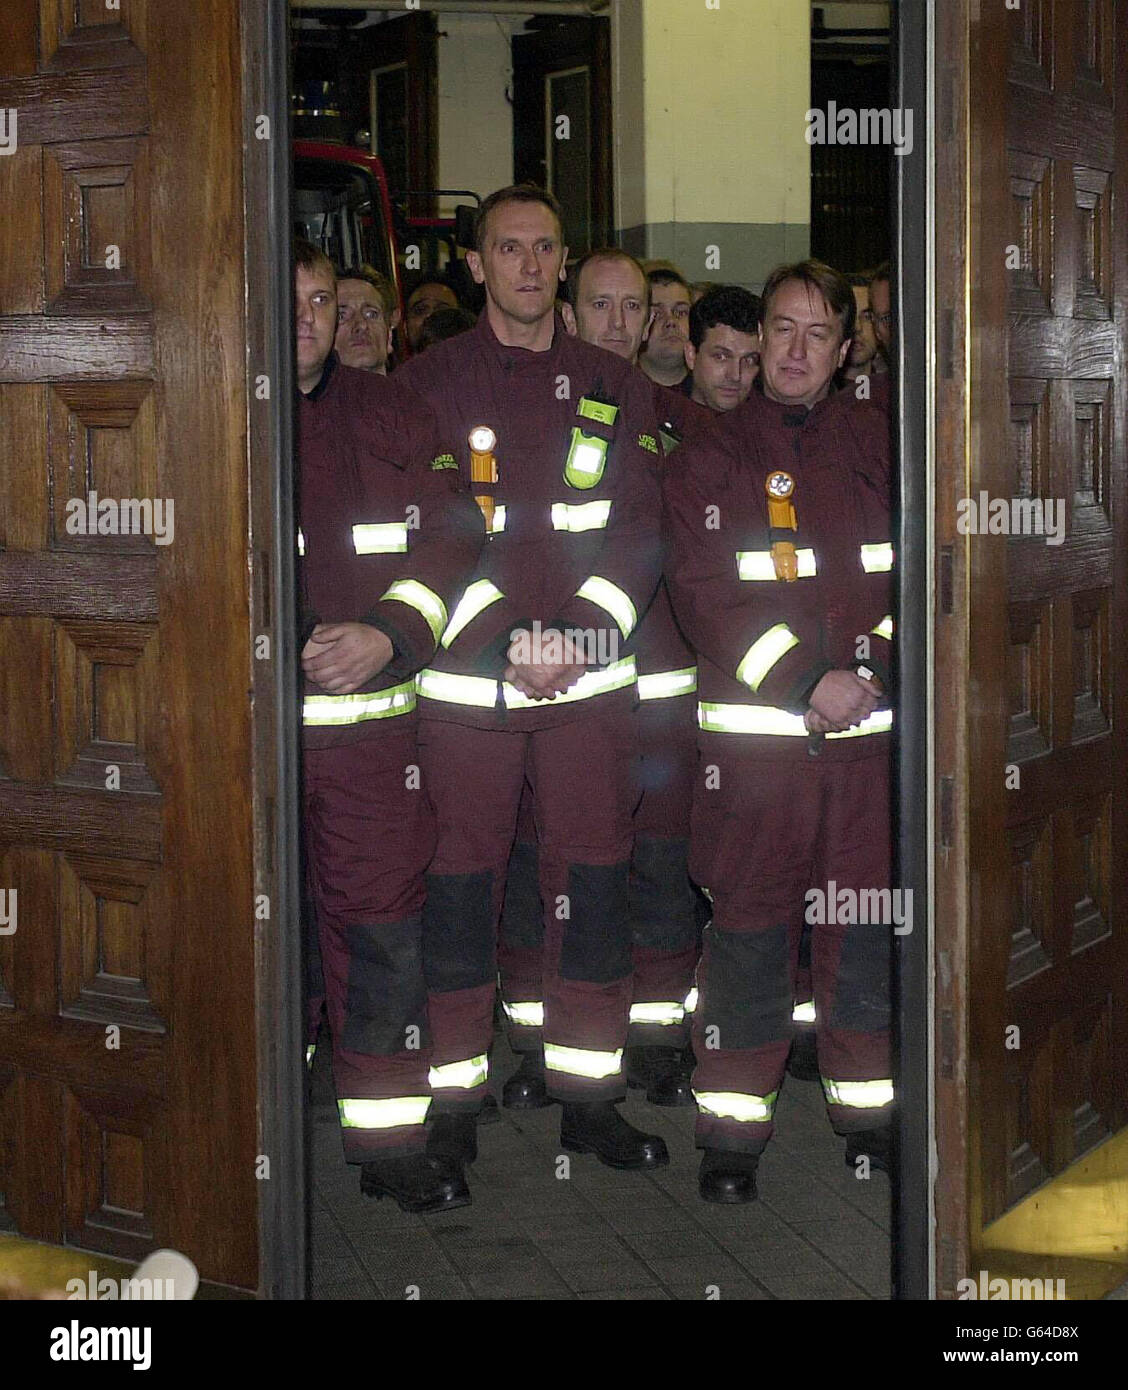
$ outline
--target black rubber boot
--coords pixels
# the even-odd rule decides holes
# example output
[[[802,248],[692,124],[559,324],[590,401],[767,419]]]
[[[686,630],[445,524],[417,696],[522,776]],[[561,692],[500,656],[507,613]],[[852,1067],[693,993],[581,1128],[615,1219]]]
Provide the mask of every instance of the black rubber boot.
[[[547,1091],[544,1056],[543,1051],[522,1052],[519,1067],[503,1085],[502,1104],[506,1109],[530,1110],[543,1108],[554,1103]]]
[[[704,1149],[699,1175],[699,1193],[704,1201],[714,1203],[747,1203],[757,1199],[756,1176],[760,1155],[711,1149]]]
[[[660,1106],[687,1106],[695,1103],[690,1081],[693,1063],[691,1058],[687,1058],[687,1049],[667,1046],[628,1046],[624,1053],[624,1071],[629,1086],[645,1089],[647,1102]]]
[[[412,1213],[431,1213],[449,1210],[469,1205],[472,1198],[460,1166],[422,1153],[407,1155],[389,1155],[366,1163],[361,1167],[360,1186],[363,1194],[378,1199],[389,1195],[395,1200],[402,1211]]]
[[[816,1034],[813,1026],[798,1028],[794,1034],[787,1062],[787,1072],[798,1080],[807,1081],[819,1081],[819,1070],[817,1057]]]
[[[476,1112],[441,1112],[435,1115],[428,1127],[427,1148],[428,1155],[442,1159],[449,1159],[460,1165],[473,1163],[477,1157],[477,1130],[478,1116]]]
[[[620,1169],[654,1169],[666,1166],[669,1160],[667,1147],[661,1137],[646,1134],[636,1129],[621,1116],[613,1101],[564,1103],[561,1127],[561,1144],[564,1149],[578,1153],[594,1153],[604,1165]]]
[[[864,1156],[868,1157],[871,1168],[889,1173],[892,1161],[892,1132],[890,1128],[880,1128],[852,1133],[845,1136],[846,1140],[845,1163],[855,1169],[858,1158]]]

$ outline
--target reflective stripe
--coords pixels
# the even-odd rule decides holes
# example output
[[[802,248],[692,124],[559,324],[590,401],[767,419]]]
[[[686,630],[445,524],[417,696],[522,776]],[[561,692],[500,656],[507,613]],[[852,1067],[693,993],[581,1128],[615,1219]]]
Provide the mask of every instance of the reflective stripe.
[[[771,1119],[778,1092],[765,1097],[740,1093],[708,1092],[694,1092],[699,1108],[704,1112],[720,1118],[727,1118],[743,1122],[763,1122]]]
[[[551,517],[553,529],[575,533],[607,527],[611,506],[611,499],[579,504],[553,503],[551,507]]]
[[[431,1096],[411,1096],[413,1097],[378,1099],[348,1099],[338,1100],[339,1119],[342,1127],[374,1130],[423,1125],[431,1102]]]
[[[741,580],[754,581],[774,581],[778,579],[770,550],[737,552],[738,575]],[[817,562],[813,549],[804,548],[796,551],[798,566],[798,578],[813,577],[817,574]]]
[[[438,594],[420,581],[413,579],[401,579],[395,581],[381,597],[380,601],[391,600],[403,602],[414,608],[426,621],[436,643],[447,624],[448,615],[445,603]]]
[[[883,638],[887,640],[892,640],[894,632],[894,627],[893,620],[891,615],[886,615],[877,626],[871,629],[872,634]]]
[[[308,1044],[306,1048],[306,1061],[307,1067],[312,1067],[316,1049],[316,1044]]]
[[[684,1007],[682,1003],[675,1002],[648,1002],[631,1004],[628,1021],[633,1024],[676,1025],[684,1021]]]
[[[683,1006],[686,1014],[694,1013],[697,1009],[699,994],[697,987],[693,986],[688,992]]]
[[[889,572],[892,568],[894,558],[893,545],[889,542],[865,544],[860,547],[860,556],[863,569],[868,573]]]
[[[490,605],[504,597],[503,593],[489,579],[479,579],[469,585],[455,609],[440,639],[444,649],[448,649],[467,625]]]
[[[544,1048],[546,1068],[591,1079],[601,1079],[619,1074],[623,1049],[612,1051],[600,1051],[572,1048],[546,1042]]]
[[[588,577],[576,592],[576,597],[582,598],[597,604],[612,616],[620,629],[624,639],[628,639],[638,620],[637,611],[628,594],[616,584],[598,575],[593,575]]]
[[[470,1089],[486,1082],[488,1071],[488,1060],[485,1054],[467,1060],[431,1067],[429,1071],[429,1083],[434,1089],[451,1088]]]
[[[504,703],[508,709],[544,707],[585,699],[633,684],[636,678],[635,660],[632,655],[604,668],[586,673],[566,692],[556,695],[553,701],[537,701],[524,695],[509,683],[503,683]],[[427,667],[416,678],[417,691],[421,697],[451,703],[490,709],[497,704],[498,682],[494,679],[437,671]]]
[[[780,623],[773,626],[753,643],[736,669],[736,678],[747,684],[755,693],[771,669],[786,653],[799,644],[799,640],[785,624]]]
[[[814,1000],[796,1004],[793,1009],[792,1020],[798,1023],[814,1023],[816,1019]]]
[[[638,679],[638,692],[640,700],[650,700],[674,697],[693,692],[697,689],[697,669],[696,666],[677,670],[641,675]]]
[[[302,531],[299,527],[297,534],[297,547],[299,556],[305,556],[305,539]]]
[[[407,527],[406,522],[394,522],[378,524],[353,524],[352,531],[355,554],[406,553],[408,548]]]
[[[698,702],[698,726],[706,731],[796,737],[806,737],[809,732],[806,728],[803,717],[775,707]],[[831,740],[888,732],[893,728],[892,710],[877,710],[858,725],[847,730],[827,734],[826,739]]]
[[[866,1081],[836,1081],[823,1077],[822,1084],[827,1103],[862,1109],[880,1108],[893,1102],[894,1098],[893,1081],[889,1079]]]
[[[379,692],[336,695],[305,695],[303,701],[303,725],[313,727],[345,726],[369,720],[397,716],[414,710],[416,703],[415,681],[408,681]]]
[[[544,1026],[544,1005],[542,1001],[536,1001],[509,1003],[503,1001],[503,1010],[510,1022],[517,1026],[539,1028]]]
[[[502,503],[495,505],[492,517],[487,523],[487,530],[489,534],[497,534],[505,531],[506,523],[506,505]]]

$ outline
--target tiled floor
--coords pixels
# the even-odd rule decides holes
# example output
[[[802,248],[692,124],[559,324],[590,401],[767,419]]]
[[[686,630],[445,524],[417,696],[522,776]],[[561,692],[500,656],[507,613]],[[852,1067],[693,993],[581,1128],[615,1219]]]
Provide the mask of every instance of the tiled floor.
[[[699,1156],[692,1143],[693,1110],[656,1109],[632,1092],[623,1112],[635,1125],[663,1134],[671,1154],[670,1166],[653,1174],[622,1173],[606,1168],[591,1156],[563,1155],[558,1142],[560,1107],[522,1113],[502,1111],[500,1123],[479,1127],[479,1159],[468,1171],[474,1204],[442,1216],[403,1215],[389,1198],[375,1203],[359,1194],[358,1169],[344,1163],[326,1074],[319,1054],[313,1105],[312,1295],[318,1299],[883,1299],[889,1296],[889,1182],[883,1173],[860,1181],[844,1163],[842,1142],[829,1130],[818,1084],[787,1080],[777,1109],[777,1133],[760,1166],[758,1202],[736,1207],[704,1204],[695,1192]],[[490,1061],[497,1089],[514,1064],[501,1046]]]

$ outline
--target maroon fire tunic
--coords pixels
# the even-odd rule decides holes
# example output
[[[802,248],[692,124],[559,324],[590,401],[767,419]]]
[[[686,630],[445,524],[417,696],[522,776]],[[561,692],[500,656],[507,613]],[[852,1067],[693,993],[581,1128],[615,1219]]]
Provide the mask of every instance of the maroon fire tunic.
[[[423,402],[387,377],[341,366],[333,355],[316,390],[299,398],[297,443],[300,462],[299,547],[303,646],[314,623],[364,622],[383,630],[394,646],[392,662],[354,694],[334,697],[307,679],[303,707],[303,731],[306,747],[326,747],[401,730],[415,719],[414,675],[432,656],[446,622],[476,562],[484,537],[481,515],[454,470],[445,467],[436,443],[435,422]]]
[[[493,526],[465,596],[437,655],[420,680],[421,711],[429,718],[480,728],[531,731],[631,707],[635,698],[633,650],[629,643],[654,593],[661,567],[659,489],[652,465],[657,433],[650,383],[623,360],[568,334],[557,316],[552,346],[540,353],[499,343],[484,312],[474,330],[432,346],[396,374],[427,401],[437,418],[443,443],[466,483],[471,484],[469,434],[485,426],[496,436],[497,483],[472,483],[472,493],[495,500]],[[599,664],[554,701],[531,702],[501,680],[513,635],[536,624],[545,630],[581,630]],[[566,466],[572,445],[583,451],[572,456],[582,469]]]
[[[800,726],[810,693],[826,671],[867,666],[890,690],[892,644],[888,426],[884,412],[846,392],[833,393],[809,410],[771,401],[755,389],[747,402],[693,437],[663,481],[670,546],[666,574],[679,623],[698,652],[699,722],[704,731],[745,734],[741,744],[758,757],[806,758],[809,740]],[[798,530],[790,534],[800,559],[800,577],[792,583],[775,579],[765,480],[778,469],[792,475]],[[823,757],[846,760],[869,756],[888,744],[887,732],[825,736]],[[888,700],[868,727],[889,727]]]

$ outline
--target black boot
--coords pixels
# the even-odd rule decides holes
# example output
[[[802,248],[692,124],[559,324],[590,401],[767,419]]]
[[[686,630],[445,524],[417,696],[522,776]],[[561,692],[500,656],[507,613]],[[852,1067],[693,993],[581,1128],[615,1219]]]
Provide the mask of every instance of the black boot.
[[[483,1099],[477,1122],[481,1125],[490,1125],[500,1122],[500,1113],[497,1101],[492,1094],[487,1094]]]
[[[561,1127],[561,1144],[564,1149],[578,1153],[594,1153],[604,1165],[620,1169],[654,1169],[666,1166],[669,1161],[667,1146],[660,1137],[643,1133],[632,1126],[620,1115],[613,1101],[564,1103]]]
[[[865,1155],[869,1159],[870,1167],[888,1173],[891,1167],[892,1157],[892,1132],[890,1128],[885,1127],[877,1129],[859,1131],[846,1135],[846,1145],[845,1160],[848,1167],[856,1168],[857,1159]]]
[[[699,1175],[699,1193],[704,1201],[714,1203],[747,1203],[757,1199],[756,1175],[760,1155],[711,1149],[704,1149]]]
[[[478,1117],[477,1112],[442,1112],[435,1114],[428,1127],[427,1154],[440,1159],[449,1159],[460,1165],[474,1163],[478,1153],[476,1136]]]
[[[506,1109],[529,1110],[543,1108],[553,1103],[547,1092],[544,1055],[542,1050],[523,1052],[518,1069],[503,1085],[502,1104]]]
[[[787,1072],[798,1080],[809,1081],[817,1081],[820,1076],[817,1057],[816,1033],[814,1027],[803,1027],[795,1031],[787,1063]]]
[[[422,1153],[406,1155],[392,1154],[365,1163],[361,1169],[360,1185],[362,1194],[379,1199],[386,1195],[393,1197],[402,1211],[412,1213],[429,1213],[449,1210],[469,1205],[472,1199],[460,1166]]]
[[[664,1046],[628,1046],[624,1052],[624,1071],[629,1086],[645,1089],[647,1102],[660,1106],[685,1106],[695,1104],[690,1082],[693,1063],[686,1057],[687,1049]]]

